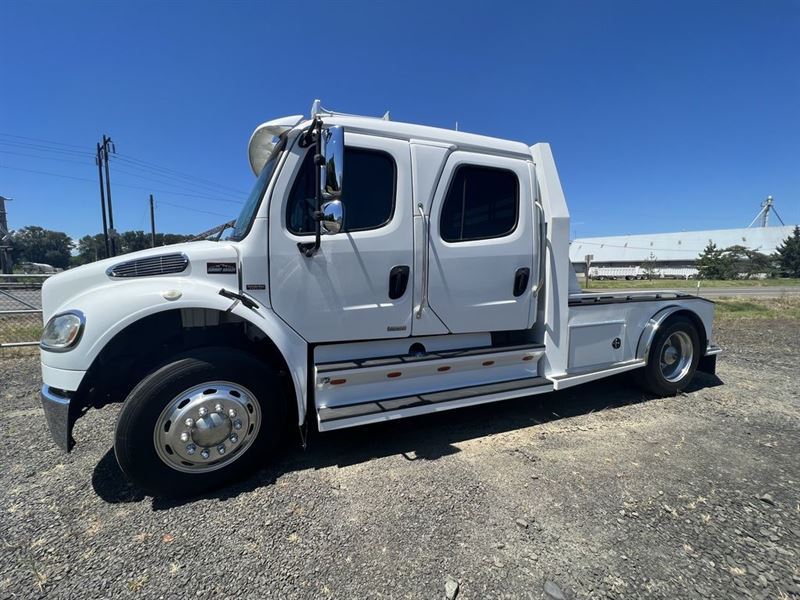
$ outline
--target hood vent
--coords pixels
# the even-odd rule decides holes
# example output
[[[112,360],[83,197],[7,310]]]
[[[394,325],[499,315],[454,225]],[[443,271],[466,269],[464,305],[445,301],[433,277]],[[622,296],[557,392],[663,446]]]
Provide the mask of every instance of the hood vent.
[[[143,277],[178,273],[182,272],[187,268],[189,261],[188,257],[182,253],[167,254],[136,259],[120,263],[109,268],[106,272],[109,277],[117,278]]]

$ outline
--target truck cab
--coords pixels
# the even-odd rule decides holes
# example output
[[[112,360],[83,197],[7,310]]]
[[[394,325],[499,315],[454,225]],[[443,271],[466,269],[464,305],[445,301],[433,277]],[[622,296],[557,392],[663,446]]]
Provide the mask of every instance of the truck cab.
[[[54,438],[63,450],[71,449],[73,421],[88,407],[123,400],[115,436],[115,453],[124,472],[138,485],[158,495],[192,494],[235,478],[267,459],[285,431],[314,427],[326,431],[511,398],[547,393],[624,371],[636,371],[643,385],[657,395],[673,394],[687,385],[698,368],[712,372],[718,348],[711,341],[713,302],[670,291],[600,295],[582,293],[569,263],[569,215],[550,147],[324,110],[317,100],[309,118],[299,115],[272,120],[256,128],[247,151],[256,182],[227,238],[156,248],[83,266],[49,279],[43,289],[45,328],[42,340],[43,405]]]

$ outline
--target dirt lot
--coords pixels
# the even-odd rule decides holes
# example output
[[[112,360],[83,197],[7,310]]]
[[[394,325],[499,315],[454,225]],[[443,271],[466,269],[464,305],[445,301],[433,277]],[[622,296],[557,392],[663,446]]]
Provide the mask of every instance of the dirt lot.
[[[308,451],[289,449],[277,464],[245,482],[208,497],[180,503],[156,502],[124,484],[109,447],[117,406],[90,412],[76,427],[77,450],[63,457],[49,440],[37,396],[39,377],[36,358],[0,358],[0,598],[62,597],[233,598],[444,598],[447,582],[458,598],[787,598],[800,597],[800,388],[798,381],[800,324],[796,321],[748,320],[721,322],[717,337],[725,349],[716,377],[700,376],[687,394],[672,399],[648,400],[624,377],[559,393],[315,437]]]

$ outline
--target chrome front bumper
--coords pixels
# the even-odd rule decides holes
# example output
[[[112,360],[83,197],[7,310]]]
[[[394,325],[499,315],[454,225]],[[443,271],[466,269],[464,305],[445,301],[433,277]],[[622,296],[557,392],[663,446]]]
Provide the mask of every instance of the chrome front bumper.
[[[74,444],[71,433],[74,420],[71,414],[70,407],[71,397],[60,390],[43,385],[40,394],[46,420],[52,437],[57,446],[64,452],[69,452]]]

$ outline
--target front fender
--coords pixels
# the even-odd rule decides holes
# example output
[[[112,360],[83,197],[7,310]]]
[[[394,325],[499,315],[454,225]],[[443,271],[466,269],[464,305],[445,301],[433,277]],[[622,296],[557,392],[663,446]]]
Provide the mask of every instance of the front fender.
[[[212,281],[200,281],[182,277],[157,277],[148,279],[133,279],[129,281],[113,281],[76,296],[57,310],[77,309],[82,311],[86,317],[85,329],[78,345],[70,351],[57,353],[41,351],[43,365],[52,369],[83,372],[87,371],[99,354],[116,335],[135,322],[150,315],[169,310],[196,308],[230,312],[255,326],[276,345],[288,366],[294,384],[300,424],[305,419],[307,384],[307,342],[283,322],[272,310],[259,305],[257,309],[247,308],[239,302],[219,295],[221,285]],[[180,292],[171,295],[164,292]]]

